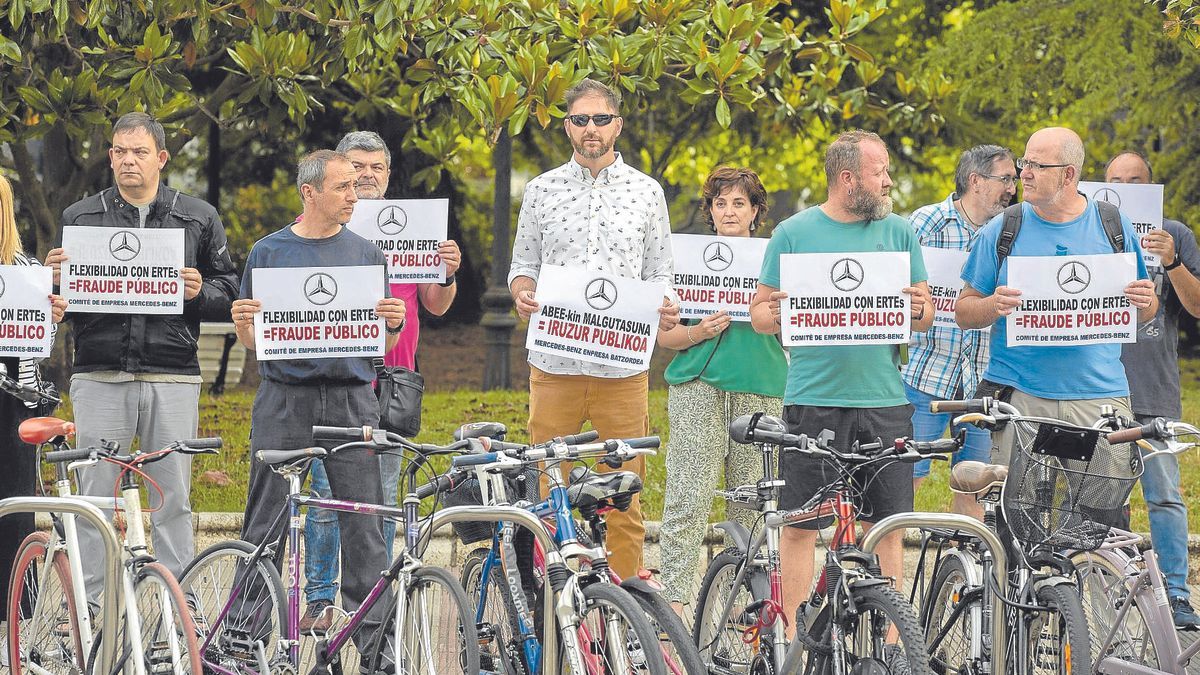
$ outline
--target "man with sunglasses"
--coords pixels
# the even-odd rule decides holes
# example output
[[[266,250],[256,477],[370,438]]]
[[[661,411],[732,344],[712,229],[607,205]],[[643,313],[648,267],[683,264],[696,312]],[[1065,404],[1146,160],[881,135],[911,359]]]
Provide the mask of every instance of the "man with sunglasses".
[[[983,229],[961,274],[965,285],[956,304],[956,322],[964,329],[992,328],[991,358],[977,394],[1008,400],[1026,415],[1051,417],[1090,427],[1100,415],[1102,406],[1110,405],[1128,418],[1130,414],[1128,381],[1120,360],[1121,344],[1101,344],[1074,346],[1007,346],[1006,319],[1020,303],[1021,290],[1008,285],[1007,259],[999,262],[998,245],[1006,216],[1000,214]],[[1017,160],[1026,203],[1009,208],[1021,208],[1022,224],[1007,257],[1106,254],[1114,253],[1114,244],[1106,230],[1097,204],[1077,190],[1086,153],[1081,138],[1068,128],[1055,127],[1038,130],[1028,140],[1024,157]],[[1138,239],[1128,218],[1120,216],[1124,250],[1136,254],[1137,278],[1125,287],[1125,296],[1136,310],[1139,324],[1153,319],[1159,304],[1142,259]],[[997,439],[991,461],[1007,464],[1013,433],[1010,426]]]
[[[1004,210],[1015,196],[1017,177],[1012,151],[997,145],[979,145],[963,151],[955,172],[955,191],[943,201],[917,209],[909,219],[921,245],[925,247],[969,251],[977,240],[982,226]],[[913,334],[914,345],[903,373],[907,398],[915,406],[912,419],[914,438],[923,441],[941,438],[950,422],[950,414],[930,412],[929,403],[934,400],[958,399],[973,396],[989,358],[989,333],[981,330],[970,331],[936,325],[926,332]],[[952,458],[955,463],[967,460],[988,461],[991,447],[989,432],[970,425],[963,425],[967,434],[966,446]],[[955,493],[951,507],[955,512],[982,518],[982,509],[972,496]],[[914,493],[930,471],[930,459],[914,465]]]
[[[625,163],[613,147],[622,130],[619,93],[599,82],[586,78],[567,92],[564,128],[574,151],[569,162],[531,180],[524,191],[508,282],[518,314],[524,320],[539,309],[534,297],[541,265],[573,265],[626,277],[671,284],[673,267],[669,217],[663,190],[656,181]],[[534,443],[577,432],[589,420],[602,438],[638,437],[648,434],[648,373],[530,352],[530,438]],[[627,511],[612,511],[607,517],[610,564],[621,577],[630,578],[641,568],[644,528],[638,496]],[[678,323],[678,303],[665,297],[660,311],[660,330],[668,330]],[[642,458],[621,467],[646,475]]]

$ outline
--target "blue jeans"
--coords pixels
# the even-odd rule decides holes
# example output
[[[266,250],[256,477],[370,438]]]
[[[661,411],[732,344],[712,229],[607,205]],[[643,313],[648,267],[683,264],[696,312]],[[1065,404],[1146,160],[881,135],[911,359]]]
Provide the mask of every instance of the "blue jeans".
[[[929,403],[938,399],[905,383],[906,396],[915,409],[912,417],[913,439],[919,441],[928,441],[942,438],[954,415],[947,413],[930,413]],[[964,447],[952,457],[952,463],[956,464],[961,461],[972,460],[986,463],[990,462],[991,446],[991,434],[987,431],[967,424],[956,426],[951,432],[957,434],[961,427],[966,429],[966,441]],[[929,475],[932,461],[927,459],[914,465],[913,478],[923,478]]]
[[[1169,596],[1190,599],[1190,594],[1187,583],[1188,565],[1188,511],[1180,490],[1181,475],[1176,455],[1167,454],[1158,456],[1146,462],[1141,482],[1148,511],[1152,544],[1166,582]],[[1135,416],[1141,425],[1150,421],[1154,417],[1140,414]]]
[[[337,581],[339,570],[339,526],[336,512],[323,509],[310,508],[307,513],[304,532],[305,546],[305,558],[304,565],[306,581],[304,591],[307,604],[322,599],[333,603],[338,587]],[[379,460],[385,504],[397,504],[397,497],[401,458],[395,455],[380,455]],[[310,471],[311,480],[310,491],[316,497],[331,498],[331,490],[323,462],[319,460],[313,462]],[[389,562],[392,558],[396,522],[386,518],[383,523],[384,537]]]

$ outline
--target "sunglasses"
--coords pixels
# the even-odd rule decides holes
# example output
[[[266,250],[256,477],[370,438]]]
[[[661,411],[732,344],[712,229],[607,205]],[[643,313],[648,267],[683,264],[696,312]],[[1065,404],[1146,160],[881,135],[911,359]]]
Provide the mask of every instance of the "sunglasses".
[[[589,121],[594,123],[598,127],[603,127],[608,125],[615,119],[621,118],[619,115],[609,114],[596,114],[592,115],[581,114],[567,115],[567,118],[574,126],[581,128],[588,126]]]

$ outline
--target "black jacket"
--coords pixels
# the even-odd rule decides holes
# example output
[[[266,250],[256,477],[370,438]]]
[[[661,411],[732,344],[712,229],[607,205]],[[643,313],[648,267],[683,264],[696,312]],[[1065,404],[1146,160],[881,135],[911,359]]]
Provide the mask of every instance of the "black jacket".
[[[162,184],[146,218],[145,228],[179,228],[185,230],[184,266],[198,269],[203,278],[202,290],[194,299],[185,302],[183,315],[68,313],[75,335],[74,371],[79,372],[118,370],[133,373],[153,373],[198,375],[197,342],[201,320],[230,321],[230,306],[238,291],[238,275],[228,251],[224,228],[214,206]],[[139,223],[138,210],[123,199],[115,186],[76,202],[63,212],[62,226],[93,226],[138,229]]]

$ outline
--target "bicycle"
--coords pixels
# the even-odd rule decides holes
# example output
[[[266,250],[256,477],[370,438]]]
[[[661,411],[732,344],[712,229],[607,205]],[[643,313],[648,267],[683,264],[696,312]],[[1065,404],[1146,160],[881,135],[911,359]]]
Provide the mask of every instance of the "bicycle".
[[[1105,541],[1095,550],[1074,552],[1071,556],[1082,588],[1083,604],[1091,632],[1093,672],[1117,674],[1127,673],[1184,675],[1190,661],[1200,650],[1200,640],[1183,649],[1175,629],[1164,579],[1153,550],[1140,551],[1141,536],[1119,528],[1111,528]],[[1178,454],[1196,445],[1200,430],[1189,424],[1157,418],[1148,424],[1107,433],[1109,443],[1136,441],[1148,452],[1143,455],[1143,463],[1168,454]],[[1190,443],[1179,439],[1191,437]]]
[[[316,498],[300,490],[310,462],[351,448],[366,448],[382,452],[412,451],[418,463],[433,455],[462,451],[467,443],[439,446],[414,444],[396,435],[367,427],[349,428],[313,426],[315,440],[345,441],[332,449],[313,447],[290,450],[258,450],[257,457],[288,482],[288,495],[271,529],[286,519],[289,553],[286,562],[289,582],[286,593],[275,563],[276,543],[267,540],[257,546],[237,540],[218,543],[201,553],[186,569],[181,582],[201,620],[201,654],[206,672],[228,675],[274,675],[296,673],[300,665],[299,623],[301,506],[394,518],[404,524],[406,545],[356,610],[319,637],[314,672],[338,675],[354,667],[353,660],[343,658],[342,649],[353,637],[359,637],[359,668],[367,672],[440,673],[479,673],[478,639],[468,599],[451,572],[421,562],[416,499],[407,496],[402,507]],[[364,618],[381,602],[385,619],[369,636],[357,635]]]
[[[1007,662],[1009,672],[1083,674],[1091,671],[1090,636],[1072,561],[1064,552],[1069,549],[1090,550],[1100,546],[1106,537],[1105,515],[1120,508],[1140,473],[1140,456],[1106,440],[1099,420],[1096,427],[1084,427],[1049,418],[1025,416],[1011,405],[988,398],[964,401],[933,401],[933,412],[963,412],[955,421],[991,429],[1012,424],[1014,440],[1009,467],[962,461],[951,470],[950,489],[975,496],[984,507],[984,525],[1001,536],[1005,559],[1012,562],[1004,579],[997,574],[994,553],[979,538],[956,531],[926,529],[913,599],[919,602],[933,667],[938,672],[990,672]],[[1012,633],[1003,656],[991,651],[992,633],[1000,629]],[[923,589],[926,554],[935,544],[933,568]],[[1001,600],[1003,616],[994,616],[991,597]]]
[[[784,483],[778,476],[776,468],[779,449],[788,436],[783,421],[761,414],[741,416],[730,424],[730,436],[737,442],[755,445],[762,454],[763,478],[753,485],[736,486],[716,491],[731,507],[748,509],[760,513],[761,526],[752,533],[736,521],[726,521],[715,526],[726,533],[732,544],[711,561],[701,582],[692,634],[709,673],[783,673],[789,643],[786,637],[779,552],[779,528],[794,522],[806,522],[814,509],[850,513],[844,500],[839,504],[837,495],[819,504],[817,498],[797,511],[785,514],[778,509],[778,497]],[[924,443],[903,439],[903,453],[892,458],[907,461],[956,451],[961,445],[960,438]],[[834,549],[841,543],[853,547],[853,535],[847,524],[839,522],[839,531],[834,536]],[[843,551],[853,558],[849,548]],[[787,450],[803,451],[798,447]]]
[[[184,674],[198,672],[200,664],[194,623],[176,578],[148,553],[140,499],[141,488],[134,476],[145,476],[140,467],[176,451],[194,454],[213,452],[221,446],[221,438],[206,438],[178,441],[160,450],[120,455],[117,443],[104,442],[100,448],[70,449],[66,442],[74,435],[74,424],[57,418],[45,417],[28,419],[18,427],[22,441],[38,447],[41,459],[56,465],[55,493],[61,498],[79,500],[120,511],[125,521],[123,541],[124,559],[120,598],[105,598],[124,607],[122,624],[112,628],[122,649],[113,672]],[[92,673],[107,626],[94,633],[82,581],[82,559],[73,516],[52,514],[53,525],[49,533],[35,531],[22,542],[13,570],[10,595],[6,609],[9,634],[10,665],[14,675],[26,672]],[[73,495],[70,473],[105,460],[122,467],[116,486],[122,496],[118,499]],[[45,445],[57,449],[43,453]]]

